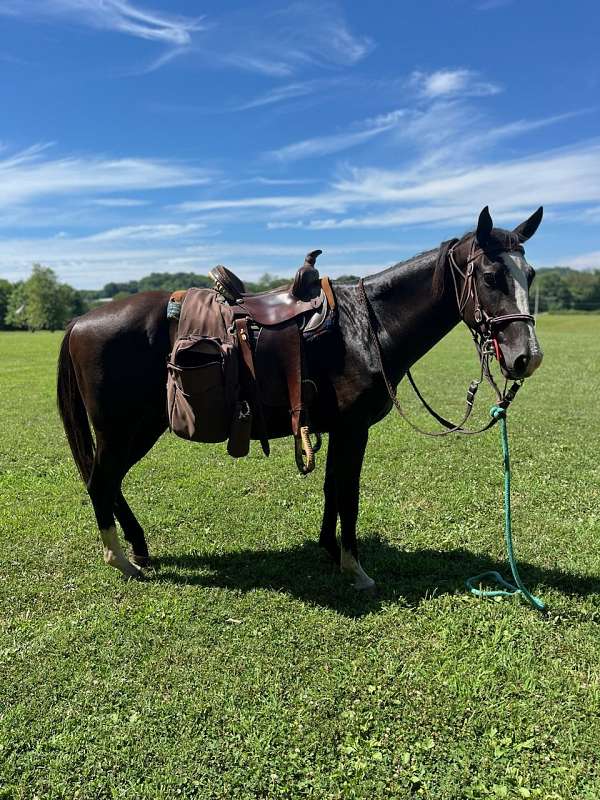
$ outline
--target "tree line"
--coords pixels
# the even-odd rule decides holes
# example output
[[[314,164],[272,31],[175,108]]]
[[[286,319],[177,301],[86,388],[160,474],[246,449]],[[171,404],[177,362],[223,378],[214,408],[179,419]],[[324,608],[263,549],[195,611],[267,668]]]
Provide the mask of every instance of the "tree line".
[[[150,290],[174,291],[191,287],[211,287],[213,283],[209,276],[190,272],[166,273],[153,273],[140,279],[123,282],[109,282],[99,290],[78,290],[65,283],[60,283],[52,269],[34,263],[31,274],[26,280],[13,283],[0,278],[0,329],[59,330],[64,328],[69,320],[102,303]],[[532,293],[532,311],[535,302],[538,311],[600,311],[600,270],[580,271],[565,267],[539,269]],[[266,273],[257,281],[246,283],[248,291],[265,291],[287,283],[288,279]],[[348,283],[357,282],[357,276],[346,275],[336,279]]]

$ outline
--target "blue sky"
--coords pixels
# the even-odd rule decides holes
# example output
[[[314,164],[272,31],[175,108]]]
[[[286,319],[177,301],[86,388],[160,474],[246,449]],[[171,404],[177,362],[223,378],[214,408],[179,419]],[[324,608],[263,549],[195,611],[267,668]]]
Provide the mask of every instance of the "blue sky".
[[[152,271],[207,270],[220,261],[248,278],[269,272],[289,275],[309,249],[323,248],[320,268],[330,275],[373,272],[474,227],[479,210],[488,203],[498,226],[513,227],[543,203],[547,216],[527,252],[532,264],[600,268],[600,9],[596,0],[459,0],[407,2],[221,2],[194,0],[146,3],[139,0],[2,0],[0,7],[0,274],[13,281],[27,275],[34,260],[52,266],[61,278],[79,287],[98,287],[109,281],[139,277]]]

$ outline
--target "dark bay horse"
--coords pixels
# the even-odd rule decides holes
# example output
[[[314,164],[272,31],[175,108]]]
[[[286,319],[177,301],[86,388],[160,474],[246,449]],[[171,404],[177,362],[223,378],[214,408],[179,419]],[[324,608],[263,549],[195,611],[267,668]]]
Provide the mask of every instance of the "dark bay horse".
[[[493,335],[504,377],[518,380],[530,376],[543,360],[528,307],[528,290],[535,273],[525,260],[522,244],[534,234],[542,218],[542,208],[512,231],[494,228],[487,206],[480,215],[476,231],[367,278],[363,283],[370,311],[356,286],[333,283],[338,311],[338,330],[307,345],[308,368],[319,392],[310,413],[313,429],[329,433],[324,491],[325,503],[319,543],[351,578],[356,589],[368,589],[375,585],[359,563],[356,531],[359,501],[359,480],[370,426],[385,417],[393,407],[375,353],[369,322],[375,328],[387,377],[394,388],[413,365],[463,319],[473,330],[490,320],[499,320]],[[73,456],[90,495],[103,543],[105,561],[127,576],[140,576],[150,560],[144,532],[121,492],[121,484],[128,470],[148,452],[166,428],[166,362],[171,346],[169,323],[166,317],[167,292],[144,292],[91,311],[70,323],[61,346],[58,367],[58,405]],[[288,411],[281,413],[268,413],[266,421],[269,437],[290,435]],[[117,534],[115,516],[131,546],[131,558],[124,553]],[[339,517],[342,542],[335,536]],[[462,292],[468,276],[469,293]]]

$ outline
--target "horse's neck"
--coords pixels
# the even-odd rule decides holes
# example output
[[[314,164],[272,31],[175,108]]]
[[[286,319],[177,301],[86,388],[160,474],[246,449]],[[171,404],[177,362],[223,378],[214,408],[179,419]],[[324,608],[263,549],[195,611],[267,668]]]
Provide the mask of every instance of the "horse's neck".
[[[369,279],[367,289],[379,326],[379,337],[386,361],[391,371],[390,377],[396,382],[406,370],[441,340],[460,321],[450,275],[446,275],[445,288],[438,296],[434,293],[432,285],[438,251],[433,251],[422,256],[397,265]]]

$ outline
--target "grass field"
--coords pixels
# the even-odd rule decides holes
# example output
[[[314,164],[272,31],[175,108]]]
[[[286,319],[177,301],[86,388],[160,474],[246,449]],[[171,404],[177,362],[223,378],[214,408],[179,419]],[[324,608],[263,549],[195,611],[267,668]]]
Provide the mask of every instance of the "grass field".
[[[234,463],[220,446],[191,445],[166,435],[127,479],[124,491],[144,525],[159,568],[147,582],[126,582],[104,565],[90,503],[75,470],[55,411],[54,376],[59,334],[0,334],[0,798],[435,798],[600,798],[600,745],[600,315],[540,318],[538,330],[546,361],[517,398],[509,418],[514,470],[514,523],[517,555],[527,586],[546,601],[551,612],[543,618],[518,599],[484,602],[465,593],[464,579],[491,566],[507,573],[502,537],[501,464],[497,430],[473,439],[427,440],[391,416],[372,430],[363,476],[359,542],[363,564],[379,585],[377,597],[358,596],[332,568],[316,544],[322,507],[323,453],[317,471],[306,480],[296,476],[291,441],[275,442],[269,461],[254,447],[250,458]],[[458,412],[476,366],[466,330],[458,329],[415,370],[429,396],[446,413]],[[488,414],[490,396],[479,401],[479,419]],[[406,386],[401,387],[407,406],[418,412]]]

